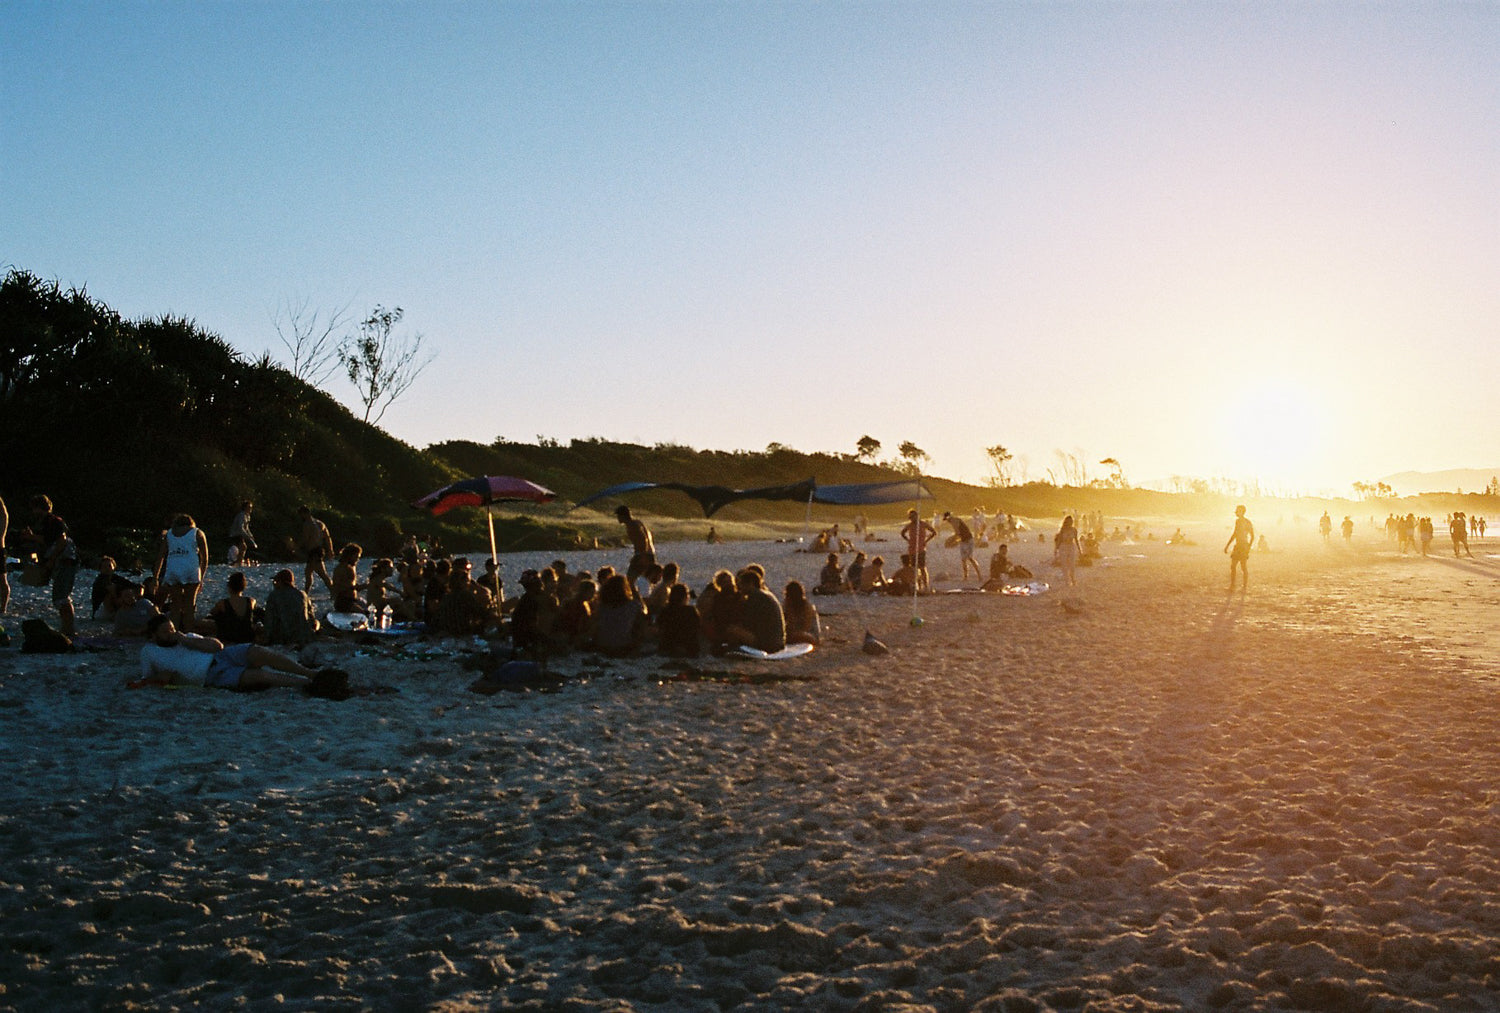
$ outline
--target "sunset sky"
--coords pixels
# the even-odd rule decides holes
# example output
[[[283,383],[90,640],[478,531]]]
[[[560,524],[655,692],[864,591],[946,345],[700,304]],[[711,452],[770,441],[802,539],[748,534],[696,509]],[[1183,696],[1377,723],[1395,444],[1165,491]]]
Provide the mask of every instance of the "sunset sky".
[[[128,316],[186,315],[251,356],[281,351],[270,321],[279,303],[301,298],[318,308],[400,306],[439,357],[381,424],[407,442],[590,437],[724,449],[852,450],[860,435],[924,447],[937,475],[982,480],[986,445],[1006,445],[1032,479],[1057,469],[1059,449],[1091,464],[1113,456],[1136,483],[1180,475],[1258,478],[1274,488],[1335,491],[1397,471],[1500,465],[1496,372],[1500,357],[1500,3],[85,3],[0,4],[0,262],[81,288]]]

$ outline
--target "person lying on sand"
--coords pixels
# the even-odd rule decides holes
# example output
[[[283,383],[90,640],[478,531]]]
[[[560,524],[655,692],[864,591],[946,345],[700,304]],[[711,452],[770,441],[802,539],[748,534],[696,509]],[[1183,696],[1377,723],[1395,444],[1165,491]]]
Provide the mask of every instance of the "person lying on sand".
[[[310,688],[318,672],[285,655],[254,644],[238,644],[226,648],[222,642],[214,638],[178,631],[168,616],[158,615],[149,622],[147,630],[148,642],[141,650],[141,685],[201,685],[205,687],[244,690],[274,687]]]

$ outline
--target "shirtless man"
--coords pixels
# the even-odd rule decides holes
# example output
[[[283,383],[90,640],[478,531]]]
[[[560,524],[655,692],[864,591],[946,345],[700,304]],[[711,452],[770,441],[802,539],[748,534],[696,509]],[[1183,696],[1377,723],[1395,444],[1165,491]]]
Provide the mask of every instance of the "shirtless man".
[[[313,515],[309,507],[305,505],[298,507],[301,525],[296,547],[307,555],[304,577],[304,592],[310,592],[314,575],[318,576],[332,595],[332,581],[324,559],[334,555],[334,544],[327,526]]]
[[[1237,565],[1242,578],[1242,591],[1248,591],[1248,560],[1255,540],[1253,524],[1246,516],[1246,508],[1241,504],[1235,508],[1236,519],[1233,531],[1224,548],[1223,552],[1231,554],[1229,588],[1231,593],[1235,590],[1236,572]]]
[[[921,520],[919,513],[915,508],[908,511],[908,524],[901,529],[900,536],[906,543],[916,575],[915,588],[919,591],[928,590],[930,585],[926,558],[925,547],[929,541],[937,535],[936,529],[926,521]]]
[[[963,520],[950,512],[945,512],[942,519],[950,525],[958,541],[957,546],[961,561],[961,580],[966,579],[970,567],[973,568],[976,580],[983,581],[983,575],[978,563],[973,557],[975,542],[974,532]]]
[[[655,561],[654,544],[651,533],[645,523],[633,517],[628,507],[623,504],[616,509],[616,516],[625,527],[626,533],[635,551],[627,567],[627,580],[634,590],[636,579],[644,574]]]

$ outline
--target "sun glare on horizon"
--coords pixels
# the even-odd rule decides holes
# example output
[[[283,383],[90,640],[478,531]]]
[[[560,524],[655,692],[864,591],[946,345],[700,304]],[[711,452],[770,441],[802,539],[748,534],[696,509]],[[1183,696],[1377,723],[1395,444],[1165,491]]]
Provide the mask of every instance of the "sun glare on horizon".
[[[1325,483],[1332,477],[1313,474],[1326,452],[1330,437],[1330,414],[1327,403],[1313,388],[1284,378],[1250,383],[1226,402],[1220,429],[1226,470],[1236,477],[1277,485],[1309,488]]]

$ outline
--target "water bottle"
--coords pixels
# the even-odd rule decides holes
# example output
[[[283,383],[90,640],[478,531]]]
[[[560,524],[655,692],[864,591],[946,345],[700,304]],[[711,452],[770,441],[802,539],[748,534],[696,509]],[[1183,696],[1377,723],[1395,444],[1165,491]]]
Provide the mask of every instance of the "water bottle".
[[[381,608],[379,624],[379,629],[388,629],[392,626],[393,612],[393,608],[388,604]]]
[[[376,606],[372,604],[368,609],[368,617],[367,628],[376,628],[379,620],[379,614]]]

